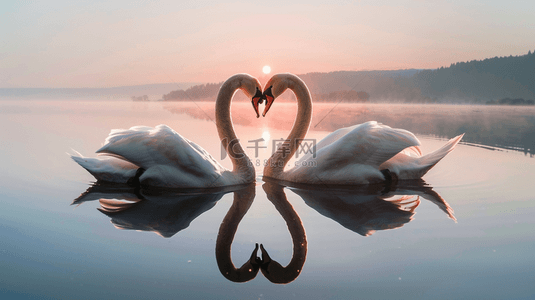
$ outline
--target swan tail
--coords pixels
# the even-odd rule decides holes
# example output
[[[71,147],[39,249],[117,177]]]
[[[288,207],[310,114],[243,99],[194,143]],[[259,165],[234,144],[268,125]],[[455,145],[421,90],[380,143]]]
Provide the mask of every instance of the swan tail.
[[[418,159],[418,165],[421,166],[420,172],[422,172],[421,175],[422,177],[426,173],[442,159],[449,153],[454,150],[454,149],[461,140],[464,134],[455,137],[451,139],[444,145],[440,148],[433,152],[423,156]]]
[[[78,154],[76,155],[69,154],[70,157],[77,163],[82,167],[91,173],[97,169],[98,169],[98,164],[99,166],[97,159],[93,158],[89,158],[85,157],[78,152],[75,152]]]
[[[430,190],[425,193],[422,197],[430,201],[436,205],[451,219],[456,222],[458,221],[454,215],[454,211],[450,206],[439,194],[432,190]]]
[[[78,155],[69,155],[73,160],[95,177],[96,180],[120,183],[126,183],[131,177],[135,176],[136,172],[139,168],[135,165],[117,158],[110,157],[102,158],[91,158],[85,157],[75,151]]]
[[[414,186],[411,181],[407,182],[405,186],[400,186],[396,193],[407,194],[413,194],[425,199],[433,203],[439,207],[449,218],[457,222],[457,220],[454,215],[454,211],[448,203],[436,192],[422,180],[420,182],[416,181]],[[407,187],[408,189],[404,188]]]

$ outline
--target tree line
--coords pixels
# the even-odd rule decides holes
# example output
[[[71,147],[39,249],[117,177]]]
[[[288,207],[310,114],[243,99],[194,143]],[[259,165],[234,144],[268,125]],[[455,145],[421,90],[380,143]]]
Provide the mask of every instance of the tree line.
[[[347,90],[338,91],[322,94],[313,94],[312,97],[314,101],[321,102],[337,101],[344,100],[348,102],[367,102],[370,96],[367,92],[363,91]]]
[[[162,99],[167,101],[171,100],[176,101],[207,100],[215,100],[215,96],[216,97],[223,82],[218,83],[210,83],[191,86],[191,87],[185,90],[182,89],[171,92],[162,96]]]
[[[496,101],[494,100],[487,101],[486,104],[491,105],[535,105],[535,100],[531,99],[515,98],[516,99],[507,98],[503,98]]]
[[[526,55],[488,58],[488,59],[454,63],[449,66],[431,70],[418,70],[414,69],[387,71],[340,71],[324,73],[310,73],[298,75],[305,81],[315,101],[335,101],[346,100],[350,102],[395,102],[438,103],[453,102],[458,103],[501,104],[518,104],[530,105],[530,99],[535,99],[535,54],[529,51]],[[223,82],[196,85],[184,90],[176,90],[164,95],[162,100],[207,100],[214,101]],[[237,93],[238,99],[242,97]]]
[[[519,56],[499,57],[455,63],[446,68],[442,67],[434,70],[422,70],[413,77],[415,86],[421,90],[422,95],[444,101],[451,101],[481,103],[496,101],[503,99],[535,98],[535,54],[529,50],[528,54]]]

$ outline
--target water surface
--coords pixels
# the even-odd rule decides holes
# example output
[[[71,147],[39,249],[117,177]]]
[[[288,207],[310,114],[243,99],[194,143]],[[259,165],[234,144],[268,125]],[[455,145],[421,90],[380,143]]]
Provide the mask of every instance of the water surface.
[[[0,151],[2,167],[0,171],[0,269],[0,293],[4,298],[43,299],[148,298],[231,299],[379,299],[456,298],[529,299],[534,297],[535,201],[533,194],[535,113],[533,109],[474,106],[356,105],[328,103],[315,105],[309,139],[320,139],[335,129],[373,119],[392,126],[411,130],[420,138],[424,154],[438,148],[449,138],[466,131],[464,142],[423,177],[425,181],[392,188],[311,190],[300,187],[286,187],[263,182],[260,175],[262,162],[271,154],[273,141],[286,136],[295,117],[295,103],[279,103],[274,105],[268,117],[257,119],[249,103],[237,103],[231,108],[237,133],[257,168],[258,183],[240,189],[189,193],[167,193],[116,186],[92,186],[94,178],[70,159],[66,153],[75,150],[90,157],[101,145],[111,129],[166,124],[203,147],[226,167],[232,167],[229,158],[223,158],[213,119],[213,103],[187,103],[72,101],[0,101]],[[273,284],[276,279],[259,271],[255,278],[244,283],[235,283],[222,273],[225,250],[231,245],[230,259],[238,268],[250,258],[256,243],[262,244],[272,259],[284,266],[291,262],[300,271],[286,284]],[[237,224],[222,223],[228,213]],[[307,248],[295,253],[295,241]],[[263,148],[255,149],[253,140],[266,139],[257,144]],[[233,239],[220,233],[234,233]],[[117,200],[128,199],[126,206]]]

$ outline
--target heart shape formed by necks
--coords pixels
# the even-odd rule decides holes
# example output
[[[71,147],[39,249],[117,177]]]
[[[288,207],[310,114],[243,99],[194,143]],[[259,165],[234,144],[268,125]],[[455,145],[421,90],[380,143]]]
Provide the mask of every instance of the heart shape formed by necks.
[[[241,190],[234,192],[234,200],[232,205],[221,224],[216,243],[216,258],[219,269],[222,275],[229,280],[235,282],[245,282],[255,278],[260,269],[265,277],[273,283],[288,283],[296,279],[299,275],[306,259],[307,243],[305,231],[302,223],[299,217],[287,199],[282,186],[274,183],[264,183],[263,188],[270,200],[286,222],[292,238],[293,244],[293,254],[290,263],[285,267],[281,266],[278,262],[272,259],[262,244],[257,243],[250,257],[242,266],[238,268],[233,264],[231,256],[231,246],[239,224],[247,212],[255,198],[255,185],[253,184]],[[262,258],[257,256],[259,247],[262,253]]]

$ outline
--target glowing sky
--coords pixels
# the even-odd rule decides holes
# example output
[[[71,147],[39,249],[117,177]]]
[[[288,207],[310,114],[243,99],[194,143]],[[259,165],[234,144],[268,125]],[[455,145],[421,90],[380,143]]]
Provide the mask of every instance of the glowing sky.
[[[520,55],[535,50],[535,1],[388,1],[324,1],[239,1],[233,2],[211,1],[206,3],[199,1],[47,1],[23,3],[3,0],[0,5],[0,88],[17,87],[106,87],[169,82],[220,82],[235,73],[244,72],[261,77],[263,65],[270,65],[273,72],[289,72],[298,73],[355,70],[422,68],[436,68],[456,62],[499,56]]]

